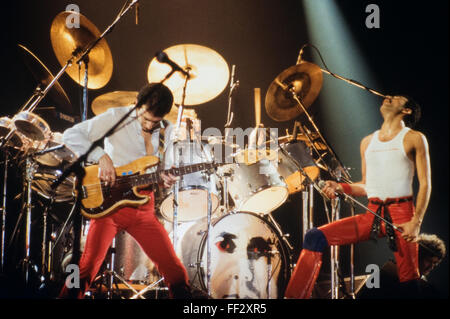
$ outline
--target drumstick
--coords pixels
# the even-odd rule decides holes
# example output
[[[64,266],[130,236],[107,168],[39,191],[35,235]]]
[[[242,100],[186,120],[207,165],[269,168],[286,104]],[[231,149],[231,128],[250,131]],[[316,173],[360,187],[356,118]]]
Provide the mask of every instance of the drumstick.
[[[260,125],[261,121],[261,101],[260,88],[254,88],[254,93],[255,111],[255,117],[256,127],[257,129]]]

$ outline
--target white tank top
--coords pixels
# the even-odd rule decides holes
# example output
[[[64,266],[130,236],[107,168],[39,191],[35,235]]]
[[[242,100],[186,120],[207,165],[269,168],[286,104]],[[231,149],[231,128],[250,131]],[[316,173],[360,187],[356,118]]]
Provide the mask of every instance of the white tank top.
[[[410,196],[413,194],[412,185],[414,173],[414,164],[407,156],[405,152],[403,143],[404,137],[410,129],[405,126],[392,140],[385,142],[379,141],[379,130],[375,132],[365,152],[366,168],[366,190],[368,198],[376,197],[382,200],[389,198],[394,198]]]

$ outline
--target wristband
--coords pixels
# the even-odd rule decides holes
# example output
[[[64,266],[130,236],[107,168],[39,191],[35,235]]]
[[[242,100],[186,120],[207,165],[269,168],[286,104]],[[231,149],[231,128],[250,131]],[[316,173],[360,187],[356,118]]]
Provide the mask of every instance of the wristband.
[[[350,184],[344,183],[340,183],[338,184],[342,187],[343,193],[350,195],[352,194],[352,188]]]

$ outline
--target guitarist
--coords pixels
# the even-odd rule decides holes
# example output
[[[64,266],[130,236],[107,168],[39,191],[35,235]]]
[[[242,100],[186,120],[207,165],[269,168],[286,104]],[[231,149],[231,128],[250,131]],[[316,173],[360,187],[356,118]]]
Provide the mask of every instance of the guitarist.
[[[111,214],[98,219],[91,219],[84,250],[79,263],[80,273],[80,290],[77,298],[83,298],[85,292],[93,281],[101,266],[113,239],[119,230],[124,230],[134,237],[148,256],[155,264],[159,272],[164,278],[172,298],[183,299],[191,297],[187,273],[184,266],[176,255],[172,244],[166,231],[155,216],[154,201],[154,193],[150,190],[141,190],[140,194],[147,194],[150,199],[147,203],[138,207],[124,207]],[[170,142],[172,126],[162,118],[170,111],[173,104],[173,96],[170,90],[163,84],[152,83],[143,87],[140,91],[137,98],[142,104],[130,118],[126,120],[113,134],[104,140],[104,149],[97,147],[88,157],[88,161],[99,164],[99,179],[113,186],[116,179],[115,166],[121,166],[147,155],[162,156]],[[75,125],[64,132],[63,142],[80,155],[87,151],[93,141],[99,138],[133,106],[112,108],[93,118]],[[161,174],[163,182],[161,186],[169,188],[176,182],[176,177],[172,175]],[[65,284],[59,296],[64,298],[69,296],[69,290]]]

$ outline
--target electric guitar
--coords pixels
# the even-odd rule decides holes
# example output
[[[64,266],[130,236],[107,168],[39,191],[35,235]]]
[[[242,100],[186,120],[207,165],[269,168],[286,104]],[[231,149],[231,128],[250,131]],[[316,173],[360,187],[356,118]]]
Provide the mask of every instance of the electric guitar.
[[[134,161],[126,165],[115,168],[116,174],[116,180],[113,186],[107,185],[99,179],[99,165],[94,165],[85,167],[85,175],[82,181],[82,197],[81,201],[82,207],[82,214],[88,218],[95,219],[106,216],[112,213],[116,210],[125,206],[137,207],[148,202],[148,196],[139,194],[138,189],[162,182],[161,173],[169,173],[175,176],[179,176],[218,167],[218,163],[201,163],[165,170],[161,170],[151,173],[145,173],[145,170],[158,164],[160,159],[155,156],[145,156]]]

